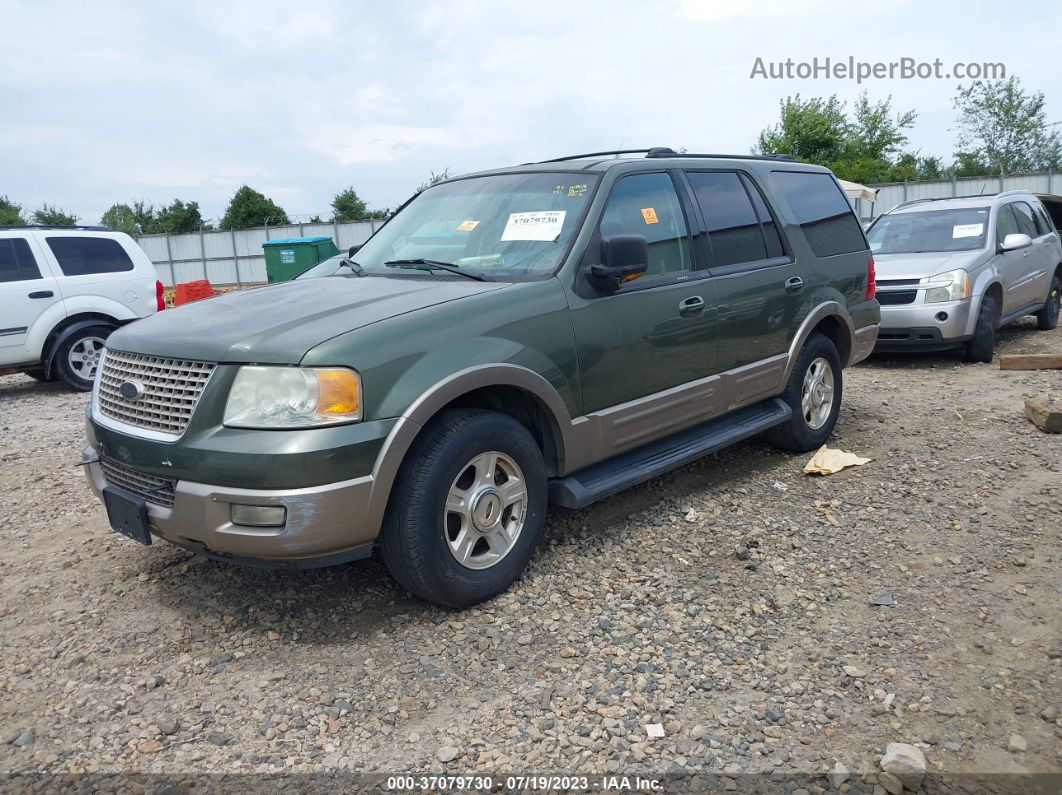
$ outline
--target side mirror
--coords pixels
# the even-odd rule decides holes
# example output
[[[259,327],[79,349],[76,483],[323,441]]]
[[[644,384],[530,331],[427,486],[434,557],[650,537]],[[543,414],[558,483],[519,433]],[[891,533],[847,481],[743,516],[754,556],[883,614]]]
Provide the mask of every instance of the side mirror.
[[[1032,240],[1029,235],[1022,233],[1012,233],[1006,235],[1000,247],[1001,252],[1012,251],[1026,248],[1032,246]]]
[[[595,279],[610,283],[613,287],[617,287],[624,280],[629,277],[644,274],[648,266],[648,245],[645,237],[640,235],[615,235],[601,239],[601,265],[591,265],[591,276]]]
[[[349,248],[348,255],[349,258],[353,258],[363,245],[359,244],[358,245],[354,245]]]

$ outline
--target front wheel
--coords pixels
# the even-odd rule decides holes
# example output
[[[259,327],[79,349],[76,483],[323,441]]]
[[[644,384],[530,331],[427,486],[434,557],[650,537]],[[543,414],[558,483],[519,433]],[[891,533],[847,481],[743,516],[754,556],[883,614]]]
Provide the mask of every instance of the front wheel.
[[[1044,307],[1035,314],[1037,321],[1038,330],[1051,330],[1056,328],[1062,306],[1062,274],[1054,276]]]
[[[979,310],[974,331],[972,338],[965,343],[964,360],[971,363],[976,362],[991,363],[994,353],[995,336],[997,319],[999,315],[999,309],[995,295],[988,294],[983,297]]]
[[[448,410],[426,427],[412,446],[397,475],[381,537],[382,556],[394,579],[408,590],[426,600],[449,607],[462,608],[484,601],[506,590],[524,571],[545,528],[547,481],[541,450],[527,429],[505,414],[477,409]]]
[[[806,452],[819,448],[830,437],[836,424],[842,395],[842,371],[839,354],[833,342],[824,335],[814,332],[806,341],[791,372],[786,388],[781,397],[792,409],[792,418],[767,432],[768,439],[776,446],[792,452]]]

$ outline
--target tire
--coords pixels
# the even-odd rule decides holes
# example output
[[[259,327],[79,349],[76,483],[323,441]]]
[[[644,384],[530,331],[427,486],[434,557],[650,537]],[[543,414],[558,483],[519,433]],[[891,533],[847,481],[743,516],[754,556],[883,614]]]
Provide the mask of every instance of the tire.
[[[817,449],[830,437],[836,424],[843,391],[841,361],[835,345],[827,336],[814,332],[806,341],[792,370],[784,392],[780,396],[794,412],[788,421],[769,430],[766,435],[773,445],[791,452],[806,452]],[[805,391],[811,402],[805,403]]]
[[[57,349],[52,364],[54,375],[67,386],[78,391],[88,391],[92,388],[94,375],[105,340],[113,330],[111,326],[99,325],[80,329],[62,342]]]
[[[973,337],[965,343],[963,355],[964,360],[972,363],[976,362],[989,363],[993,360],[996,325],[999,314],[998,302],[994,295],[986,294],[982,300],[977,318]]]
[[[1046,302],[1043,308],[1035,313],[1038,330],[1052,330],[1057,326],[1062,305],[1062,274],[1056,274],[1052,281]]]
[[[36,369],[24,371],[24,374],[39,382],[45,383],[55,379],[47,377],[43,369]]]
[[[528,430],[507,415],[479,409],[456,409],[443,412],[417,438],[399,469],[381,535],[381,550],[385,564],[398,584],[427,601],[453,608],[465,608],[501,594],[516,580],[526,567],[544,531],[547,500],[547,480],[542,453]],[[510,496],[519,494],[519,485],[503,488],[506,483],[518,484],[522,479],[525,488],[521,507],[510,501]]]

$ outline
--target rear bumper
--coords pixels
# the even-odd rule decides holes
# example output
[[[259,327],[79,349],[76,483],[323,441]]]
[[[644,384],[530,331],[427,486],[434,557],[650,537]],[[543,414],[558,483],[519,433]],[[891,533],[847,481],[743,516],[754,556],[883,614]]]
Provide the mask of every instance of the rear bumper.
[[[371,519],[369,508],[374,479],[372,474],[348,480],[314,487],[294,489],[248,489],[218,486],[183,480],[176,481],[173,488],[173,506],[169,507],[151,502],[147,503],[149,524],[153,535],[192,551],[245,564],[302,568],[336,563],[367,556],[379,529],[379,523]],[[235,525],[230,521],[230,508],[233,503],[246,505],[285,506],[287,519],[283,526],[266,528]],[[99,498],[107,482],[94,447],[87,445],[84,450],[85,469],[90,486]]]

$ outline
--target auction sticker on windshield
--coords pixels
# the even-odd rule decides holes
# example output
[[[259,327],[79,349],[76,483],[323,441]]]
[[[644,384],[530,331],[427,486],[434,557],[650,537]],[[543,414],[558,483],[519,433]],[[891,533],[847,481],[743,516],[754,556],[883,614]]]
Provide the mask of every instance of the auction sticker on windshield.
[[[954,225],[952,237],[955,239],[967,237],[979,237],[982,233],[983,227],[983,223]]]
[[[511,213],[501,236],[501,241],[553,241],[560,235],[567,211],[560,211],[538,211]]]

